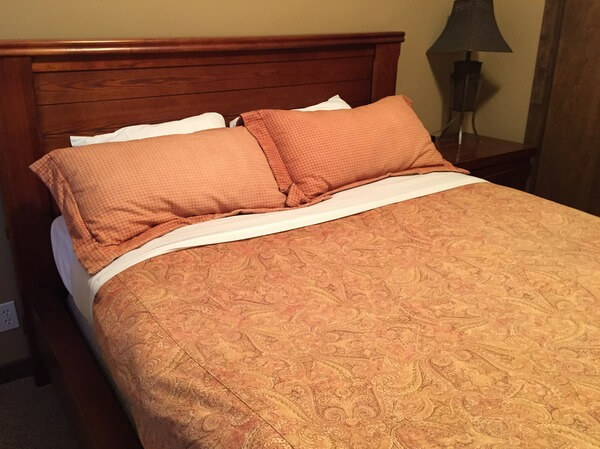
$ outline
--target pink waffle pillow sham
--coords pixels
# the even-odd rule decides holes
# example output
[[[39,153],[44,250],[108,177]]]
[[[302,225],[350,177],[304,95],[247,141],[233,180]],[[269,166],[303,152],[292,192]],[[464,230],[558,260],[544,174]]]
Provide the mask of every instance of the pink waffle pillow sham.
[[[334,192],[390,176],[427,173],[437,171],[463,171],[444,160],[431,141],[430,136],[412,109],[410,100],[402,96],[390,96],[369,105],[347,110],[306,112],[279,110],[260,110],[242,114],[244,124],[259,142],[269,162],[281,191],[287,195],[286,205],[293,206],[313,202]]]
[[[279,190],[262,150],[251,134],[244,128],[208,130],[186,135],[172,135],[124,142],[106,143],[55,150],[34,163],[31,168],[50,189],[65,218],[73,243],[74,251],[82,265],[93,275],[118,256],[178,227],[240,212],[258,212],[282,208],[286,198]]]

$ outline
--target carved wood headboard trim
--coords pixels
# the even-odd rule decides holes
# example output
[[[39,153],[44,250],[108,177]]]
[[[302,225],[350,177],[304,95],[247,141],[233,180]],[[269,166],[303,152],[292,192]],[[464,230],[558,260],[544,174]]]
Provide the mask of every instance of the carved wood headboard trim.
[[[252,37],[179,38],[114,39],[78,40],[10,40],[0,41],[0,56],[24,56],[102,54],[106,55],[111,54],[133,53],[137,54],[152,53],[212,52],[227,51],[258,51],[274,49],[288,49],[314,47],[324,47],[391,44],[397,44],[404,40],[404,33],[400,32],[378,32],[380,33],[303,35]]]

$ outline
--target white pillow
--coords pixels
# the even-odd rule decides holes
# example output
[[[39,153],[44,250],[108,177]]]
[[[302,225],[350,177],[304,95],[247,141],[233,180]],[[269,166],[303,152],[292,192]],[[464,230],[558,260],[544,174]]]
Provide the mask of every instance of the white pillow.
[[[225,128],[225,118],[220,114],[212,112],[199,115],[175,121],[166,122],[157,124],[152,124],[135,125],[122,128],[114,132],[110,133],[93,136],[70,136],[70,141],[72,146],[80,146],[100,143],[125,141],[141,139],[166,135],[181,134],[188,134],[204,130],[216,128]]]
[[[347,109],[351,109],[351,106],[342,99],[339,95],[335,95],[326,101],[310,106],[303,108],[293,110],[300,111],[307,111],[330,110]],[[229,124],[230,127],[233,128],[237,126],[241,117],[235,117]]]

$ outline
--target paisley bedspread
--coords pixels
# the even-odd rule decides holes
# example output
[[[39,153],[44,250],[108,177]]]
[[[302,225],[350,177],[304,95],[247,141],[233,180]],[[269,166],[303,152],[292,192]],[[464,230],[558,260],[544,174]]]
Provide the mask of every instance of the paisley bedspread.
[[[105,361],[121,392],[127,397],[141,439],[146,449],[161,448],[361,448],[600,448],[600,219],[520,192],[490,184],[476,184],[441,192],[326,223],[248,240],[185,250],[160,256],[127,269],[100,288],[94,308],[96,331]]]

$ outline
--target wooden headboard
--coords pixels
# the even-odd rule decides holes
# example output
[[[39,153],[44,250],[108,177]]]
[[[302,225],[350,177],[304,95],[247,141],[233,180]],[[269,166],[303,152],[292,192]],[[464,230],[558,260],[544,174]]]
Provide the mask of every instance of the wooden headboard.
[[[69,145],[68,135],[90,135],[112,131],[127,125],[168,121],[210,111],[220,112],[229,119],[244,111],[262,108],[295,108],[317,103],[337,93],[355,107],[395,93],[397,64],[403,32],[384,33],[243,38],[100,40],[88,41],[0,41],[0,177],[9,235],[14,253],[20,291],[27,303],[31,288],[58,283],[50,251],[48,231],[52,214],[52,204],[48,193],[28,169],[28,165],[48,151]]]
[[[89,40],[81,41],[0,41],[0,177],[6,221],[25,313],[24,326],[29,338],[37,379],[48,370],[54,382],[62,386],[69,410],[87,445],[94,447],[137,447],[137,442],[88,350],[61,303],[64,292],[53,261],[49,231],[54,212],[50,194],[27,166],[51,150],[69,145],[68,135],[90,135],[112,131],[126,125],[163,122],[211,111],[220,112],[229,119],[242,112],[260,108],[296,108],[318,103],[338,93],[354,107],[395,93],[398,59],[404,32],[384,33],[243,38]],[[45,369],[38,354],[44,354]]]

